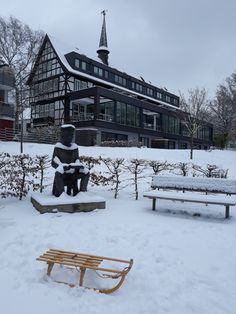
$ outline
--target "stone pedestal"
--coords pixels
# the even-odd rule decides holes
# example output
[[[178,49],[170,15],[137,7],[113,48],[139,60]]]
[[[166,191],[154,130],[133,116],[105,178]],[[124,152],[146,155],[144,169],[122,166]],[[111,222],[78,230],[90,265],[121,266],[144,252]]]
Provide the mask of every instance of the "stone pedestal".
[[[88,212],[97,209],[104,209],[106,206],[105,199],[99,196],[97,196],[89,192],[81,192],[74,197],[68,195],[64,193],[58,198],[52,195],[45,193],[34,193],[31,197],[31,201],[33,205],[40,213],[61,212],[73,213],[78,212]]]

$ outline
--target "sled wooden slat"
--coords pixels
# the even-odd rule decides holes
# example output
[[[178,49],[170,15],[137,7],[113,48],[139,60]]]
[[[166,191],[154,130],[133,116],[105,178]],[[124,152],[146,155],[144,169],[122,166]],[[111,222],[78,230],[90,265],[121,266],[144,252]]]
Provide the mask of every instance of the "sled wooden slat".
[[[119,262],[124,263],[128,263],[129,265],[130,261],[118,259],[112,258],[102,256],[90,255],[92,254],[79,253],[67,251],[60,250],[50,249],[50,252],[60,252],[64,253],[64,251],[67,255],[67,253],[74,254],[79,254],[81,256],[88,256],[92,258],[92,257],[101,259],[106,260],[116,261]]]
[[[106,289],[99,289],[98,291],[102,293],[110,293],[115,291],[121,286],[124,281],[125,277],[130,270],[133,264],[133,260],[131,258],[129,261],[102,256],[99,256],[82,253],[59,250],[54,249],[50,249],[42,255],[35,260],[46,262],[48,264],[47,275],[50,276],[54,264],[57,264],[71,268],[80,268],[80,273],[79,286],[83,286],[83,282],[86,269],[89,269],[100,272],[106,272],[103,275],[109,278],[116,279],[120,278],[119,282],[112,288]],[[112,268],[102,267],[99,265],[104,261],[111,261],[117,263],[124,263],[129,265],[122,270]],[[71,288],[76,285],[64,282],[62,282],[68,284]]]

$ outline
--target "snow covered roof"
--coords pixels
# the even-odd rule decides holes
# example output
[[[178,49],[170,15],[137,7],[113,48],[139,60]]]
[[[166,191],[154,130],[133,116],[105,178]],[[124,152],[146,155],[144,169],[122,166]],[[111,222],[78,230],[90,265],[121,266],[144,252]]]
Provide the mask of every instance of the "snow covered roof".
[[[65,129],[66,128],[71,128],[75,129],[75,126],[71,124],[64,124],[60,126],[62,127],[61,128]]]
[[[142,97],[146,99],[151,100],[157,103],[157,104],[161,104],[170,108],[174,110],[178,110],[182,111],[181,109],[173,105],[167,104],[167,103],[137,92],[129,90],[130,89],[115,84],[108,81],[103,80],[88,74],[72,68],[68,62],[65,56],[67,54],[70,52],[74,51],[74,52],[78,53],[78,48],[76,48],[70,49],[72,48],[67,45],[69,44],[65,44],[60,40],[59,40],[53,36],[49,35],[47,35],[53,46],[56,51],[57,54],[65,68],[71,73],[90,79],[94,81],[99,82],[104,84],[105,83],[108,85],[119,89]]]

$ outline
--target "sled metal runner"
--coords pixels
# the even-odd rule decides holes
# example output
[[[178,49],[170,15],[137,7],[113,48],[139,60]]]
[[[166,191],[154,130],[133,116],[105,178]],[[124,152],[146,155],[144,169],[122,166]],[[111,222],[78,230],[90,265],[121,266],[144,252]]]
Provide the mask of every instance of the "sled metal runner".
[[[49,277],[53,268],[54,264],[58,264],[66,267],[79,269],[80,271],[79,286],[84,287],[83,285],[86,269],[90,269],[96,271],[101,277],[115,279],[119,279],[119,281],[113,288],[99,289],[93,288],[102,293],[108,294],[113,292],[120,288],[124,281],[126,276],[132,267],[133,263],[133,259],[128,260],[130,261],[107,257],[75,252],[71,252],[62,250],[50,249],[45,253],[39,257],[35,260],[47,262],[48,266],[47,270],[47,274]],[[108,261],[125,264],[129,264],[123,270],[119,270],[110,268],[105,268],[100,265],[104,261]],[[75,284],[71,284],[66,282],[57,281],[55,282],[64,283],[71,287],[75,287]]]

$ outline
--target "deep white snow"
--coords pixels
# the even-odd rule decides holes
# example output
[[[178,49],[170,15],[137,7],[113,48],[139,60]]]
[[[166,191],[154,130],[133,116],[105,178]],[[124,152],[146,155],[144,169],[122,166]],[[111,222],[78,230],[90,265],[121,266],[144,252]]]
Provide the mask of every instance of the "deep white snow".
[[[192,313],[203,314],[234,314],[236,306],[236,208],[232,206],[230,219],[224,220],[224,207],[219,206],[163,201],[158,201],[157,211],[151,211],[151,200],[142,197],[143,192],[150,189],[152,170],[148,170],[140,181],[139,192],[139,200],[135,201],[131,183],[120,191],[117,201],[113,197],[114,192],[107,187],[89,187],[89,193],[106,198],[106,209],[84,213],[68,214],[64,213],[40,214],[32,207],[29,196],[21,201],[14,199],[0,200],[0,282],[1,314],[40,314],[44,313],[57,314],[119,313],[136,314],[188,314]],[[134,258],[134,265],[121,288],[113,294],[106,295],[78,287],[70,288],[66,285],[54,283],[52,279],[63,275],[63,279],[74,280],[79,275],[59,268],[52,271],[52,278],[46,278],[46,263],[36,261],[36,258],[50,248],[55,248],[107,256],[127,260]],[[165,160],[172,162],[189,161],[189,150],[176,151],[139,148],[80,147],[80,155],[110,157],[139,158]],[[225,168],[229,168],[229,179],[236,179],[236,151],[194,151],[194,163],[204,166],[208,163],[213,163]],[[24,144],[25,152],[32,155],[45,153],[52,155],[54,145]],[[90,271],[85,279],[98,287],[110,285],[109,279],[102,279]],[[0,142],[0,152],[19,153],[19,144]],[[51,189],[54,170],[49,168],[47,194]],[[101,170],[105,170],[104,166],[100,166]],[[201,216],[195,216],[196,211]],[[126,172],[124,179],[129,176]]]

